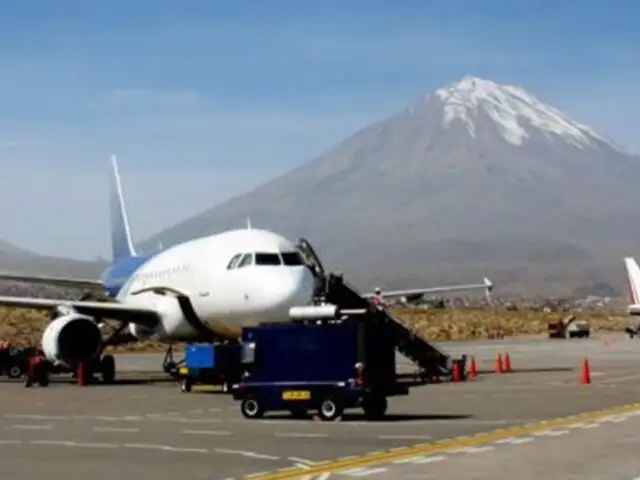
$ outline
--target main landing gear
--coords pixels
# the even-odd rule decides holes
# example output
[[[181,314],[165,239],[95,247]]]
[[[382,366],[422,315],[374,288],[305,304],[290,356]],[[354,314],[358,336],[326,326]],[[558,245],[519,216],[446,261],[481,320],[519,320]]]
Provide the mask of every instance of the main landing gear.
[[[115,357],[110,354],[104,354],[104,350],[110,346],[115,346],[126,343],[130,341],[122,331],[128,326],[126,324],[115,327],[105,322],[101,325],[109,326],[112,330],[111,334],[103,343],[103,347],[99,354],[90,361],[82,365],[81,369],[79,364],[73,367],[72,377],[77,380],[79,374],[83,376],[82,381],[84,385],[95,383],[99,381],[104,384],[113,384],[116,380],[116,364]]]

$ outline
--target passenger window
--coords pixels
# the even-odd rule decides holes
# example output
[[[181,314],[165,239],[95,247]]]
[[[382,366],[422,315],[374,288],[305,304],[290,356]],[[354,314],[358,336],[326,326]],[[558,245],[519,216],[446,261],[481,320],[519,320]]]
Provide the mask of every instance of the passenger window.
[[[244,254],[241,261],[238,263],[237,268],[243,268],[241,267],[249,266],[253,264],[253,254],[249,253],[248,254]]]
[[[232,257],[227,267],[227,269],[231,269],[236,268],[237,265],[243,254],[236,254],[236,255]]]
[[[299,266],[303,265],[303,262],[298,252],[283,252],[281,254],[283,261],[284,265],[291,266]]]
[[[265,266],[274,266],[281,265],[281,260],[279,255],[275,253],[255,253],[255,264]]]

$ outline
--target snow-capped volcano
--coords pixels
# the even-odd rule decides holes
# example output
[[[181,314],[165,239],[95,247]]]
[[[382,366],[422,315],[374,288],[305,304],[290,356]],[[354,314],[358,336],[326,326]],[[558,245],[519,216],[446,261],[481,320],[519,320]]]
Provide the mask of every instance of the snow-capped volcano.
[[[537,268],[537,288],[548,285],[539,278],[554,278],[562,285],[576,278],[583,284],[592,280],[587,267],[613,259],[614,271],[623,255],[640,251],[640,183],[640,157],[627,154],[592,129],[538,99],[521,88],[472,77],[466,77],[417,100],[411,107],[362,129],[318,157],[248,193],[210,209],[158,234],[141,246],[151,249],[160,241],[167,245],[210,233],[212,224],[218,229],[242,227],[244,219],[292,237],[309,237],[327,266],[344,271],[347,277],[366,280],[383,279],[385,286],[472,280],[470,270],[474,263],[482,274],[498,271],[508,272],[496,282],[515,281]]]
[[[476,126],[480,113],[488,115],[496,124],[505,140],[514,145],[521,145],[530,135],[527,128],[534,127],[548,136],[557,136],[579,148],[601,148],[605,145],[614,150],[622,151],[622,149],[609,140],[601,136],[588,126],[573,120],[563,112],[543,102],[519,86],[498,84],[478,77],[466,76],[460,80],[437,90],[432,94],[444,102],[444,127],[448,126],[456,120],[463,122],[472,136],[476,135]]]

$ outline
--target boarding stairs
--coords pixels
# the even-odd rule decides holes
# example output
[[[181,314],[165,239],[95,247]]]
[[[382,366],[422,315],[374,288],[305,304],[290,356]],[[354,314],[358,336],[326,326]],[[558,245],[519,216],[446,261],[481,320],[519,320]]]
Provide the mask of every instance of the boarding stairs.
[[[372,302],[358,294],[355,289],[348,285],[340,275],[329,274],[326,279],[326,286],[324,300],[329,303],[337,305],[340,310],[355,309],[368,309],[381,320],[387,322],[395,338],[396,348],[399,352],[420,368],[420,375],[428,379],[444,376],[450,376],[452,372],[452,361],[451,357],[414,331],[406,322],[399,318],[392,316],[388,310],[379,309]]]

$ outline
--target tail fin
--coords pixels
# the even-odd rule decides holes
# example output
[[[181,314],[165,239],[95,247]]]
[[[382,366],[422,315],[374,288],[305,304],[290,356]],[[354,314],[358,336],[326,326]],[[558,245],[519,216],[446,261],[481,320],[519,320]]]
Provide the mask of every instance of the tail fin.
[[[110,156],[112,167],[112,174],[110,190],[111,238],[113,261],[123,257],[134,257],[136,254],[132,241],[128,219],[123,197],[122,188],[119,175],[117,161],[115,155]]]
[[[629,305],[629,312],[633,314],[640,310],[640,268],[633,257],[627,257],[624,259],[627,272],[630,290],[631,300],[631,305]]]

